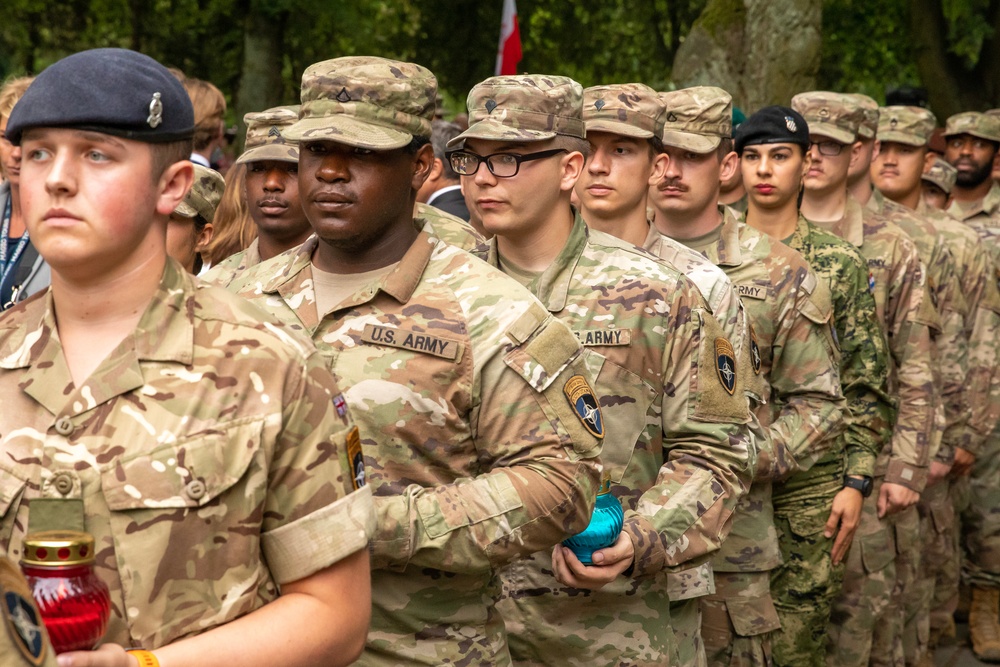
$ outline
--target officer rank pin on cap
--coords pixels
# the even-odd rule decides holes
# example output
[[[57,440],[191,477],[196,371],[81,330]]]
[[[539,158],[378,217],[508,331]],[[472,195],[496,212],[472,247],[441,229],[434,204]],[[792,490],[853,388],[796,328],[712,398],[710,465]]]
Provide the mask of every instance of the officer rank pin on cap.
[[[162,65],[146,55],[125,49],[103,48],[80,52],[59,60],[38,75],[13,110],[8,120],[6,136],[13,144],[19,144],[24,130],[38,127],[69,128],[89,130],[147,143],[162,143],[191,139],[194,131],[194,116],[190,99],[180,82]]]

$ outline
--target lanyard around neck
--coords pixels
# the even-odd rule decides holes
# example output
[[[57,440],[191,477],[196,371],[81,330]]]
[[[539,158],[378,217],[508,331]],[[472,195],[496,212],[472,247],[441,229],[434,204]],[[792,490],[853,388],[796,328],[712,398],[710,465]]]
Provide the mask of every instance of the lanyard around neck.
[[[0,225],[0,285],[5,284],[11,271],[15,270],[22,255],[29,242],[27,229],[19,240],[9,260],[7,258],[10,225],[12,213],[12,201],[8,196],[4,210],[2,225]]]

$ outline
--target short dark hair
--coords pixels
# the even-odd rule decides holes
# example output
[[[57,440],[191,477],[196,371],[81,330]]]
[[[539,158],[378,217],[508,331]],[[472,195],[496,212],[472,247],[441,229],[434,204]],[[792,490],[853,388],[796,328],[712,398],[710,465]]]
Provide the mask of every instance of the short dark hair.
[[[552,141],[555,148],[565,149],[570,152],[580,152],[586,158],[590,158],[590,144],[586,139],[567,135],[557,134]]]
[[[728,137],[722,137],[719,145],[717,151],[720,161],[724,159],[728,154],[734,150],[734,142],[732,138]]]
[[[459,176],[452,168],[447,155],[447,143],[462,133],[462,129],[454,123],[441,120],[433,120],[432,125],[431,143],[433,147],[435,158],[442,160],[444,179],[456,181],[459,180]]]
[[[152,159],[152,177],[154,182],[158,181],[168,167],[174,163],[186,160],[190,157],[193,147],[193,143],[191,139],[186,139],[173,142],[161,143],[149,143]]]
[[[405,148],[408,154],[412,155],[416,155],[421,148],[431,143],[431,138],[422,136],[413,136],[410,143]]]

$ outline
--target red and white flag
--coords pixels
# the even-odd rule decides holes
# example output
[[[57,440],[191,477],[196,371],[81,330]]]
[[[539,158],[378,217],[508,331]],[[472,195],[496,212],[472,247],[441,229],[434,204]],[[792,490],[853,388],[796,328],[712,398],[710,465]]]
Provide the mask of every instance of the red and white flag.
[[[495,75],[512,75],[517,74],[517,64],[522,60],[521,42],[519,30],[515,0],[504,0],[499,44],[498,48]]]

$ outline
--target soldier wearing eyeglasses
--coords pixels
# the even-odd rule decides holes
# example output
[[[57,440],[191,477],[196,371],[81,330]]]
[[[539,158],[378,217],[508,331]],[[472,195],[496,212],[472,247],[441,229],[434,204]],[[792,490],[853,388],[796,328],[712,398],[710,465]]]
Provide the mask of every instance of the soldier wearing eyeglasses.
[[[671,625],[667,569],[689,561],[700,562],[718,547],[731,528],[734,508],[748,486],[754,455],[748,436],[749,409],[734,349],[696,286],[675,269],[631,244],[589,228],[570,202],[589,150],[583,113],[583,89],[576,81],[560,76],[493,77],[475,86],[468,96],[470,128],[453,141],[452,165],[462,176],[464,190],[485,229],[493,234],[488,261],[530,289],[551,313],[570,326],[585,348],[589,367],[597,373],[596,387],[607,432],[601,461],[625,510],[624,528],[613,545],[595,552],[590,566],[561,545],[509,564],[501,573],[505,595],[499,606],[507,627],[515,663],[592,665],[633,664],[676,664],[676,646]]]

